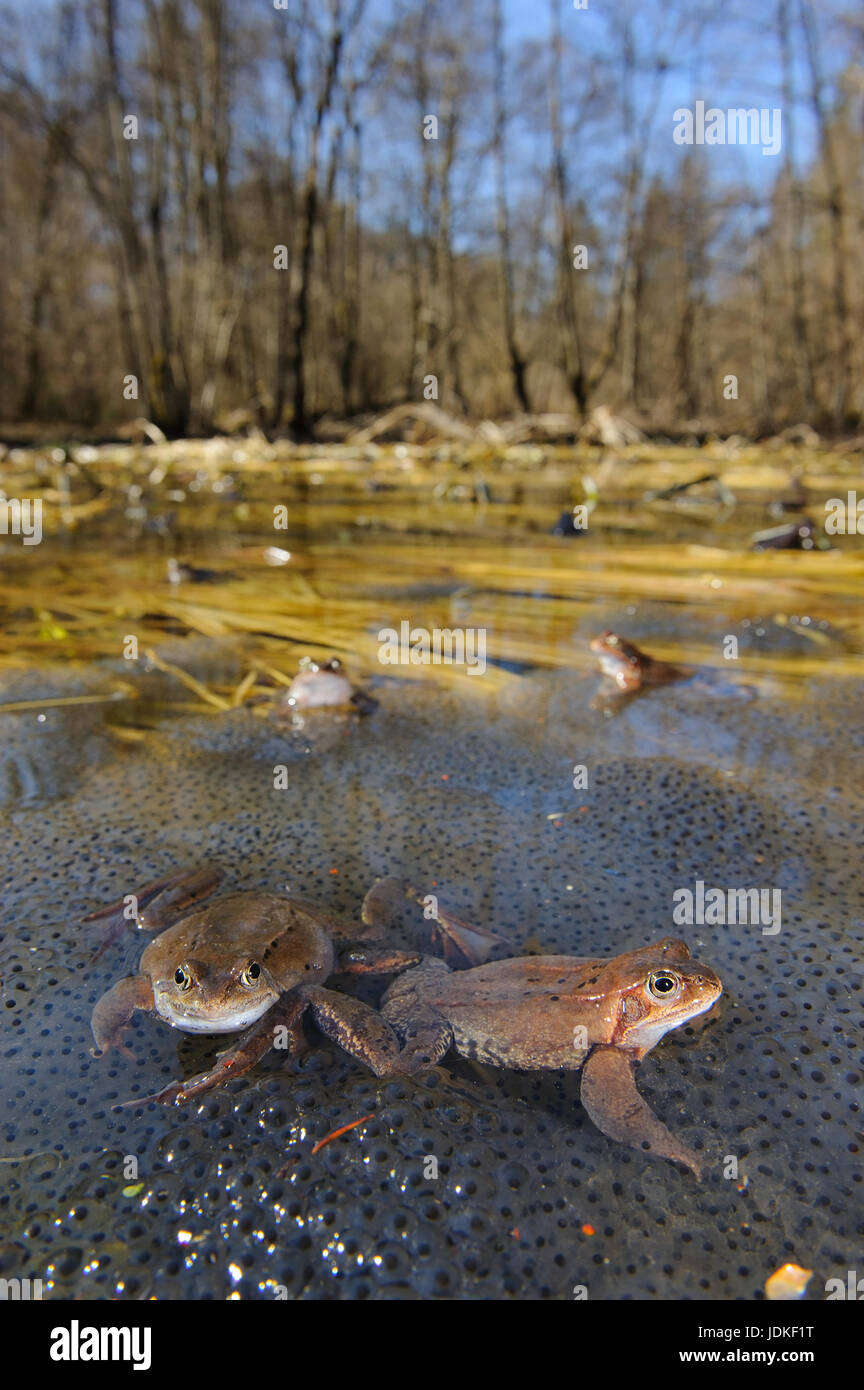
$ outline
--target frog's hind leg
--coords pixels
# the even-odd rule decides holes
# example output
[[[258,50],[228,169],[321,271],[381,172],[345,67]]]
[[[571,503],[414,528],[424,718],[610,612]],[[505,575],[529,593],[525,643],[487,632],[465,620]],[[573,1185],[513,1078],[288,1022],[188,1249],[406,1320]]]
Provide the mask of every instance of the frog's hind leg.
[[[394,923],[398,914],[397,905],[404,897],[401,880],[391,877],[377,880],[365,895],[359,921],[322,914],[321,905],[288,892],[293,906],[305,911],[324,924],[329,935],[340,945],[381,940]],[[357,963],[352,966],[348,953],[342,952],[348,967],[340,967],[338,973],[388,973],[392,967],[371,965],[375,952],[369,948],[366,953],[367,965],[360,965],[361,955],[357,954]],[[415,955],[410,963],[407,957],[392,969],[402,969],[420,957]],[[405,953],[393,952],[395,958]]]
[[[392,876],[379,880],[368,892],[363,904],[362,917],[368,929],[366,936],[381,936],[398,915],[399,906],[406,900],[421,905],[434,944],[440,947],[447,964],[454,967],[478,965],[486,961],[493,947],[503,939],[490,930],[464,921],[439,904],[437,895],[423,892],[405,880]]]
[[[376,1010],[364,1002],[321,986],[313,986],[304,991],[315,1021],[322,1032],[345,1051],[361,1061],[379,1077],[391,1075],[399,1070],[399,1041],[395,1032]]]
[[[635,1149],[685,1164],[701,1181],[701,1168],[697,1154],[673,1135],[651,1110],[636,1089],[632,1062],[625,1052],[615,1047],[600,1046],[592,1052],[583,1068],[580,1095],[582,1103],[593,1122],[604,1134]]]
[[[84,917],[83,922],[100,921],[106,926],[106,936],[91,958],[90,964],[94,964],[130,924],[150,933],[159,932],[183,910],[211,893],[223,877],[223,871],[214,865],[206,865],[193,870],[186,869],[151,882],[137,891]],[[133,899],[135,906],[134,915],[128,915]]]
[[[380,939],[395,923],[405,896],[403,881],[395,876],[387,876],[376,881],[367,892],[364,898],[361,910],[361,917],[364,929],[363,936],[366,940]]]
[[[175,920],[178,914],[212,893],[225,875],[217,865],[205,865],[192,870],[183,870],[149,885],[138,895],[139,903],[137,926],[146,932],[156,933]]]

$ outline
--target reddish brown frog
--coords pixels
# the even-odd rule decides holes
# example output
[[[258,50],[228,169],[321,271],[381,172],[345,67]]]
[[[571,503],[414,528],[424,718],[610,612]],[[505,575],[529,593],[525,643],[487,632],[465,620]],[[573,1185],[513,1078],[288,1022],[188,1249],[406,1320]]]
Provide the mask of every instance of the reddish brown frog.
[[[659,686],[686,678],[692,674],[690,670],[651,657],[620,635],[607,630],[590,641],[590,649],[599,655],[603,674],[613,679],[621,692],[633,692],[649,686]]]
[[[689,681],[691,687],[714,697],[732,697],[749,700],[754,698],[756,692],[753,687],[745,684],[735,684],[718,679],[714,672],[706,670],[701,674],[695,669],[660,660],[652,657],[618,634],[607,630],[590,641],[590,649],[599,655],[602,673],[614,681],[615,689],[612,693],[600,692],[592,702],[592,708],[609,713],[617,712],[641,692],[677,682]]]
[[[374,936],[374,888],[364,904],[364,926],[340,921],[305,900],[261,892],[241,892],[221,896],[205,907],[185,912],[195,902],[210,895],[222,876],[220,869],[207,867],[162,878],[139,892],[134,923],[141,930],[160,933],[143,952],[138,974],[119,980],[98,1001],[92,1014],[92,1031],[100,1054],[114,1048],[129,1054],[121,1038],[135,1011],[150,1012],[184,1032],[218,1034],[249,1030],[209,1071],[184,1083],[173,1082],[151,1099],[180,1104],[251,1068],[273,1045],[279,1028],[295,1050],[302,1045],[301,1017],[308,1011],[322,1032],[381,1076],[396,1069],[399,1053],[398,1037],[370,1006],[324,985],[333,973],[384,973],[416,963],[420,956],[365,946],[361,951],[337,950],[336,944]],[[123,903],[93,913],[87,920],[106,920],[113,940],[125,926]]]
[[[444,962],[428,957],[395,980],[385,994],[381,1012],[403,1041],[400,1068],[408,1073],[438,1063],[452,1047],[465,1057],[490,1065],[525,1070],[582,1069],[580,1096],[591,1119],[609,1137],[657,1156],[686,1164],[700,1178],[698,1154],[673,1136],[642,1099],[635,1086],[633,1067],[669,1032],[710,1009],[722,993],[722,983],[711,968],[692,960],[685,942],[666,937],[659,942],[609,959],[545,956],[501,960],[462,971],[451,971]]]

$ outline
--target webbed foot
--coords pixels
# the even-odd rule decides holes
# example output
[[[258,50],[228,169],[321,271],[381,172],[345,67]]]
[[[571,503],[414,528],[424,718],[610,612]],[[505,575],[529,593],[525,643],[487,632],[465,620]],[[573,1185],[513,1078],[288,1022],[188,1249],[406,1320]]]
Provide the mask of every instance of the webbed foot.
[[[418,1007],[412,1013],[410,1019],[399,1026],[393,1021],[402,1042],[398,1070],[405,1075],[412,1075],[441,1061],[453,1045],[453,1031],[448,1021],[431,1007]]]
[[[391,924],[397,913],[399,903],[406,898],[424,908],[424,915],[431,924],[430,928],[433,944],[440,945],[445,961],[454,968],[477,965],[484,962],[495,945],[500,943],[502,938],[488,929],[468,923],[440,905],[437,895],[423,892],[408,882],[392,875],[378,881],[367,893],[362,912],[363,919],[379,936]]]
[[[129,895],[82,918],[83,922],[99,921],[105,923],[107,929],[105,938],[90,960],[90,964],[96,962],[130,924],[149,932],[158,932],[187,907],[208,896],[222,879],[224,872],[213,864],[190,870],[186,869],[150,882],[133,895]],[[136,916],[128,917],[129,897],[135,897]]]

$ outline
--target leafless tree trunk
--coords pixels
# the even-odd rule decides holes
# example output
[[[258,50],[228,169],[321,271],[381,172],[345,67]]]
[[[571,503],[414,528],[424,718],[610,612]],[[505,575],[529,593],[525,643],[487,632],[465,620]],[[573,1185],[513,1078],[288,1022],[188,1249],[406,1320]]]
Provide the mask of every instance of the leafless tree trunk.
[[[507,192],[506,169],[506,141],[507,111],[505,95],[505,56],[503,40],[503,24],[501,0],[493,0],[494,121],[493,142],[496,176],[496,224],[498,243],[504,336],[515,395],[522,411],[529,414],[531,408],[526,385],[526,362],[518,347],[516,331],[514,283],[510,220]]]
[[[25,365],[25,379],[18,406],[19,416],[25,420],[31,420],[36,414],[42,367],[42,339],[44,312],[51,281],[51,266],[46,247],[48,227],[57,183],[57,167],[59,155],[53,129],[46,132],[43,162],[40,174],[38,209],[34,248],[35,278],[26,326],[25,338],[22,347]]]
[[[293,406],[292,429],[296,436],[306,436],[310,430],[307,395],[307,341],[309,328],[314,239],[319,216],[319,190],[321,143],[324,122],[332,107],[344,46],[361,19],[366,0],[356,0],[350,12],[346,14],[341,0],[330,0],[330,30],[318,80],[308,154],[300,201],[300,217],[293,336],[289,351],[289,369],[293,382]]]
[[[565,374],[579,413],[584,416],[587,407],[588,391],[580,318],[577,306],[574,276],[580,274],[573,267],[573,239],[569,220],[568,195],[562,119],[562,42],[559,0],[550,0],[551,24],[551,62],[549,92],[549,123],[552,149],[551,178],[556,224],[557,309],[559,318]]]
[[[811,87],[811,102],[819,133],[821,155],[825,170],[827,206],[830,230],[834,314],[839,363],[839,377],[835,401],[835,422],[839,425],[852,420],[855,382],[855,336],[850,314],[847,269],[849,261],[846,202],[843,177],[836,154],[833,131],[826,106],[817,29],[810,0],[799,0],[799,9],[804,32]]]
[[[802,190],[796,167],[794,71],[791,44],[790,0],[779,0],[777,18],[783,70],[783,106],[785,158],[784,164],[789,200],[788,237],[791,274],[791,314],[795,358],[799,387],[808,403],[817,404],[813,358],[806,308],[806,282],[803,245],[805,217]]]

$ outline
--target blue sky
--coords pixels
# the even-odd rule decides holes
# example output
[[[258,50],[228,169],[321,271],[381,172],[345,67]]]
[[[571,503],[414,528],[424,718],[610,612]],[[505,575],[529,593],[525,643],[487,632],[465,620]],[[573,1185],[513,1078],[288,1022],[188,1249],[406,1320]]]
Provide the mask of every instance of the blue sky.
[[[677,107],[692,106],[697,98],[720,107],[783,106],[781,57],[775,28],[777,0],[724,0],[724,4],[708,5],[705,0],[588,0],[588,10],[575,10],[569,0],[558,0],[564,41],[575,52],[572,61],[588,64],[610,54],[609,29],[624,13],[631,13],[637,49],[641,55],[661,51],[669,64],[648,150],[649,170],[668,173],[683,153],[672,141],[673,114]],[[546,48],[550,30],[550,0],[503,0],[506,35],[512,74],[530,47]],[[517,198],[524,179],[526,194],[548,158],[548,138],[539,115],[534,123],[515,108],[510,129],[511,184]],[[764,158],[759,149],[728,147],[710,149],[711,173],[716,182],[748,183],[763,194],[777,173],[783,158]],[[370,142],[370,168],[381,178],[398,169],[403,158],[411,159],[413,133],[406,121],[383,121]],[[618,137],[608,128],[574,132],[567,145],[577,183],[580,171],[588,171],[588,186],[595,186],[594,165],[602,178],[602,164]],[[51,19],[58,6],[49,0],[0,0],[0,7],[20,17],[29,41],[36,34],[50,41]],[[796,107],[796,147],[799,163],[806,163],[815,152],[814,125],[805,100]],[[235,19],[256,15],[269,21],[275,17],[271,0],[231,0]],[[823,61],[829,79],[848,61],[848,46],[839,46],[825,31]],[[473,11],[475,34],[490,33],[488,0],[468,1],[458,15]],[[799,32],[796,41],[795,81],[800,99],[806,96],[807,75]],[[843,0],[816,0],[821,26],[844,9]],[[369,0],[368,14],[375,20],[391,14],[400,0]],[[140,0],[119,0],[120,21],[140,9]],[[690,32],[675,42],[672,30],[679,10]],[[701,36],[695,35],[694,19],[704,7],[710,20]],[[636,107],[643,105],[647,88],[645,79],[636,81]],[[784,111],[784,141],[789,137],[789,111]],[[481,172],[478,193],[485,197],[486,174]],[[270,92],[265,75],[261,86]]]

